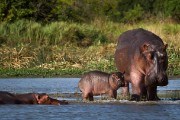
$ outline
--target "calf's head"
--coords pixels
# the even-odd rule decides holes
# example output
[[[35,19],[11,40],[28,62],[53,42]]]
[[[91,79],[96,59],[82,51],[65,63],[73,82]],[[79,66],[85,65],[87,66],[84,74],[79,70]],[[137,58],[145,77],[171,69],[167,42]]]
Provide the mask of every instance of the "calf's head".
[[[120,87],[125,87],[126,86],[125,83],[124,76],[125,72],[121,73],[122,72],[114,72],[116,73],[112,73],[110,76],[109,80],[111,87],[115,88],[113,89],[118,89]]]

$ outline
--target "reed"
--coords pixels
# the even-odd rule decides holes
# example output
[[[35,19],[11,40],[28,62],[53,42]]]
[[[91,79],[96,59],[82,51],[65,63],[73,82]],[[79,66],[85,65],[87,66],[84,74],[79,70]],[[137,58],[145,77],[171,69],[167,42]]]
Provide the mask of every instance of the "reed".
[[[121,33],[128,30],[138,28],[143,28],[149,30],[153,32],[162,38],[164,42],[168,44],[168,54],[169,60],[168,75],[173,76],[180,75],[180,25],[175,23],[167,22],[143,22],[135,24],[128,24],[116,23],[109,21],[97,19],[93,21],[89,24],[72,23],[64,22],[54,22],[47,24],[43,24],[32,21],[26,20],[20,20],[13,23],[5,23],[7,22],[0,23],[0,60],[1,76],[20,76],[24,74],[24,76],[31,74],[31,75],[50,76],[50,74],[55,75],[79,74],[80,75],[87,71],[96,69],[108,72],[116,71],[114,63],[114,52],[116,47],[117,39]]]

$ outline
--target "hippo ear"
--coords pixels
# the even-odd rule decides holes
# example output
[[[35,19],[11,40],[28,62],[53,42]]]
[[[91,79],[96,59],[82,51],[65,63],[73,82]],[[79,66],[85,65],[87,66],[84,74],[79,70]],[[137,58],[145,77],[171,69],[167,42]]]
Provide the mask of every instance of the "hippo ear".
[[[163,45],[162,49],[165,50],[167,49],[168,45],[169,44],[164,44],[166,45]]]
[[[112,80],[113,79],[114,79],[118,76],[114,73],[111,73]]]
[[[115,73],[111,73],[111,75],[113,78],[117,76],[116,75]]]
[[[146,42],[140,49],[141,53],[149,50],[150,46],[150,44],[146,44]]]

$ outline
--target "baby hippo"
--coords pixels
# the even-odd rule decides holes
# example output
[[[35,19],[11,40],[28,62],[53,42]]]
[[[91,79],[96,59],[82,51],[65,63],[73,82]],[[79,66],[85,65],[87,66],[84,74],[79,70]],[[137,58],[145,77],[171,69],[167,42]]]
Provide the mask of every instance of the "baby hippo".
[[[109,74],[104,72],[98,71],[91,71],[87,73],[83,75],[83,76],[79,82],[78,85],[79,88],[82,93],[83,100],[87,100],[94,101],[93,96],[104,94],[108,94],[109,96],[109,97],[117,99],[117,91],[119,87],[124,87],[126,86],[124,80],[124,73],[118,72],[113,73]]]

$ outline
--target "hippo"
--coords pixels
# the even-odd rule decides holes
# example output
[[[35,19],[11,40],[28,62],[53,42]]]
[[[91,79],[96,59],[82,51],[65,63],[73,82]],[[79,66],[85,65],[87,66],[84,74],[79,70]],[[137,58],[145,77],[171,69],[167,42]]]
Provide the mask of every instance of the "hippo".
[[[15,98],[14,96],[14,99],[21,102],[19,103],[17,104],[39,104],[39,100],[40,101],[42,97],[41,96],[43,95],[36,93],[27,93],[23,94],[14,94]]]
[[[4,91],[0,91],[0,104],[34,104],[49,105],[61,105],[68,104],[68,102],[64,100],[60,101],[61,100],[54,99],[48,96],[47,94],[43,93],[32,93],[18,94],[14,94]]]
[[[66,105],[69,103],[65,100],[59,100],[49,97],[47,94],[43,93],[41,94],[39,94],[38,103],[38,104],[51,105]]]
[[[157,95],[157,86],[164,86],[168,85],[168,77],[166,72],[168,65],[168,58],[166,50],[168,46],[168,45],[163,43],[162,39],[153,33],[144,29],[140,28],[136,29],[135,29],[127,31],[121,34],[118,40],[118,41],[115,53],[115,64],[119,72],[120,71],[125,71],[125,75],[124,75],[127,86],[123,88],[123,95],[128,95],[129,93],[129,82],[131,83],[132,87],[132,91],[131,100],[135,100],[138,101],[143,99],[148,100],[159,100],[158,96]]]
[[[92,101],[94,100],[93,97],[94,96],[96,95],[107,94],[110,96],[108,97],[115,98],[116,100],[117,96],[117,91],[119,87],[125,86],[124,77],[124,73],[119,72],[111,73],[111,74],[100,71],[91,71],[89,72],[84,74],[82,78],[80,80],[78,84],[79,89],[82,91],[82,96],[83,100],[87,100]]]
[[[21,104],[21,101],[20,101],[16,99],[14,98],[16,98],[14,94],[4,91],[0,91],[0,104]]]

